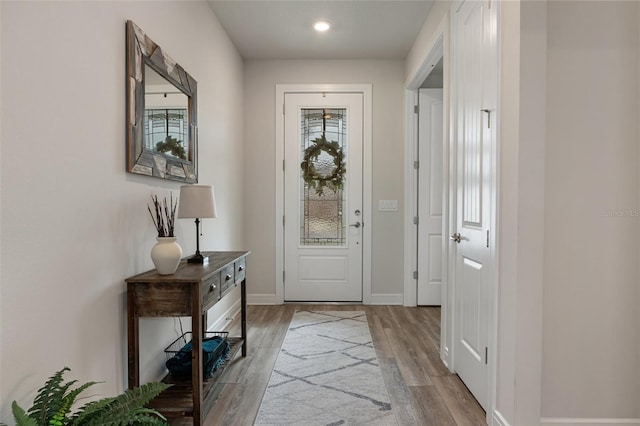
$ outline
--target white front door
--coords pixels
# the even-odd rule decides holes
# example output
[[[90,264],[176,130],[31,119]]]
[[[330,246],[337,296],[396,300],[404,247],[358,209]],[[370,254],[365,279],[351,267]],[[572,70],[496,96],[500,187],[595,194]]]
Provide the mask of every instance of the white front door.
[[[427,305],[436,306],[441,306],[443,249],[442,238],[443,214],[443,142],[443,89],[419,89],[419,129],[418,156],[420,165],[418,183],[418,283],[417,304],[423,306]]]
[[[298,93],[285,93],[284,151],[285,163],[284,182],[284,223],[284,301],[353,302],[362,302],[362,247],[363,211],[362,194],[363,94],[327,93],[304,94]]]
[[[495,210],[495,164],[497,86],[496,23],[495,2],[485,1],[466,1],[457,11],[454,52],[455,84],[455,103],[456,179],[457,183],[455,232],[450,243],[456,245],[455,265],[454,364],[455,370],[484,409],[488,409],[489,386],[488,365],[491,359],[488,355],[490,319],[494,308],[491,296],[495,278],[492,246],[494,239],[491,234],[494,221],[492,216]]]

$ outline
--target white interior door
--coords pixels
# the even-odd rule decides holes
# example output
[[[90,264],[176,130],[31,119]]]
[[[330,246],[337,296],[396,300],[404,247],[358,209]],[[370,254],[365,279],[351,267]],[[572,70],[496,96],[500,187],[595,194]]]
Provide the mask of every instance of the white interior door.
[[[418,282],[417,305],[423,305],[440,306],[442,294],[442,253],[443,249],[442,240],[443,212],[442,196],[443,174],[443,89],[419,89],[419,131],[418,156],[420,164],[418,182]]]
[[[489,386],[488,365],[490,359],[488,355],[490,318],[494,308],[491,295],[494,277],[492,244],[494,240],[491,235],[493,220],[492,216],[495,202],[495,122],[497,97],[496,14],[489,1],[467,1],[457,10],[454,55],[456,73],[455,77],[456,163],[456,212],[455,231],[451,243],[456,245],[455,266],[455,287],[454,368],[484,409],[488,409]]]
[[[284,301],[340,301],[357,302],[362,301],[362,243],[363,215],[362,194],[363,94],[325,93],[308,94],[294,93],[285,93],[285,106],[284,143],[285,147],[284,198]]]

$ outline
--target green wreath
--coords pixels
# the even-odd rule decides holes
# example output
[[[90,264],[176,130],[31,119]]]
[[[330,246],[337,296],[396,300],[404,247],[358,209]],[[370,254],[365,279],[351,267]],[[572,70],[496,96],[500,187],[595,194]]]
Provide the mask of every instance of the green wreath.
[[[316,191],[319,196],[323,195],[325,187],[336,191],[343,188],[344,179],[346,171],[346,164],[344,160],[344,153],[338,142],[334,141],[330,142],[323,136],[315,139],[311,145],[304,151],[304,157],[301,163],[302,175],[303,179],[308,186]],[[333,157],[333,162],[335,166],[330,174],[325,176],[320,175],[317,171],[314,164],[317,159],[323,151]]]
[[[165,153],[169,152],[173,155],[177,157],[182,159],[186,159],[186,154],[185,150],[180,141],[174,138],[170,135],[167,135],[166,139],[162,142],[158,142],[156,145],[156,150]]]

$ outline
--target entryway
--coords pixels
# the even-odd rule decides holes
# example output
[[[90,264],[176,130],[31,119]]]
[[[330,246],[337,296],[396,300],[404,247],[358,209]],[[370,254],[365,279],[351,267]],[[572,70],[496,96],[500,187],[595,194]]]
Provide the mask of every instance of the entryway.
[[[277,276],[277,287],[284,302],[368,302],[371,293],[370,272],[371,241],[370,204],[370,86],[364,85],[348,88],[338,85],[315,87],[286,86],[278,86],[278,102],[282,102],[282,120],[277,119],[277,142],[282,164],[282,186],[277,185],[278,195],[277,216],[282,218],[280,242],[282,246],[276,262],[282,269],[282,276]]]
[[[447,18],[441,23],[439,35],[421,69],[407,86],[407,101],[420,102],[419,117],[413,114],[409,121],[408,151],[414,156],[406,162],[416,161],[412,177],[407,187],[416,197],[413,205],[407,205],[420,217],[412,218],[416,228],[407,231],[414,244],[416,254],[413,286],[405,284],[405,304],[411,306],[411,296],[421,305],[443,304],[441,357],[451,371],[457,373],[481,405],[490,412],[495,376],[495,337],[496,288],[495,265],[496,260],[497,162],[497,3],[488,1],[463,1],[451,6],[451,19]],[[444,55],[443,130],[445,145],[438,145],[428,138],[436,127],[432,124],[433,105],[438,105],[438,99],[419,92],[419,87]],[[442,178],[442,213],[436,222],[432,187]],[[439,146],[444,147],[441,164],[434,164],[432,157],[422,155],[425,150],[431,154]],[[441,243],[442,263],[434,260],[435,240]],[[449,43],[449,22],[451,22],[451,43]],[[413,105],[407,104],[407,111],[413,110]],[[435,289],[442,293],[439,299]]]
[[[362,302],[362,292],[362,94],[339,94],[333,93],[313,94],[287,93],[285,97],[285,221],[284,229],[285,255],[285,301],[337,301]]]

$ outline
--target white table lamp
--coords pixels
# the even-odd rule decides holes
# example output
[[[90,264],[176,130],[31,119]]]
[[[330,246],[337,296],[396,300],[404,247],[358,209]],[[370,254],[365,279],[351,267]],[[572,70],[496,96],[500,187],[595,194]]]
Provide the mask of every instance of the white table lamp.
[[[200,219],[205,218],[215,218],[217,215],[213,187],[209,185],[186,185],[180,187],[180,193],[178,213],[178,218],[195,218],[196,230],[196,240],[197,246],[195,255],[188,259],[188,263],[204,263],[204,258],[200,252],[199,248],[200,226]]]

